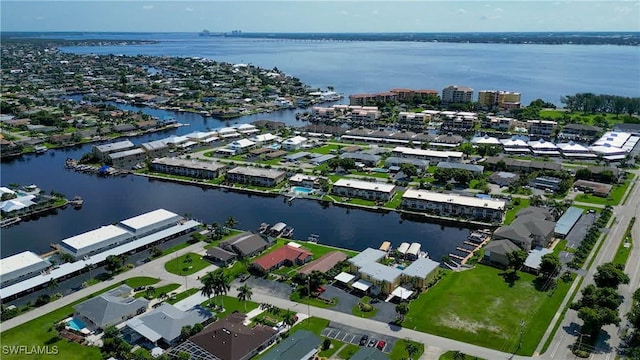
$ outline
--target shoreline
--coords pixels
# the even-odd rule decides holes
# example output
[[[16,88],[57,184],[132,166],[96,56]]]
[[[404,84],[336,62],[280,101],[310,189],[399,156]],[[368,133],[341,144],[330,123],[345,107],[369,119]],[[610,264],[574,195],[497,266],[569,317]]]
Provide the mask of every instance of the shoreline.
[[[256,189],[244,188],[219,184],[215,184],[198,181],[165,177],[161,175],[141,173],[133,173],[133,175],[145,177],[150,179],[202,187],[206,188],[223,189],[223,191],[230,191],[252,195],[260,195],[274,198],[282,196],[287,201],[293,201],[293,199],[312,200],[319,202],[323,206],[331,204],[343,208],[361,210],[380,213],[389,213],[394,212],[400,214],[402,220],[450,225],[472,229],[497,228],[500,224],[487,223],[473,220],[444,217],[436,215],[395,208],[396,209],[379,206],[372,206],[334,201],[333,202],[317,198],[308,197],[297,195],[291,200],[286,199],[294,196],[287,193],[278,193]]]

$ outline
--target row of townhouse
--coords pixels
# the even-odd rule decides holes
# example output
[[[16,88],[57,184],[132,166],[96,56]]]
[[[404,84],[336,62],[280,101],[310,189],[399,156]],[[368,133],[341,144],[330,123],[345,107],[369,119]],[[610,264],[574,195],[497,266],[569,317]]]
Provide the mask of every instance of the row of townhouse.
[[[434,164],[442,161],[451,162],[461,162],[463,157],[463,153],[458,151],[438,151],[434,150],[410,148],[406,147],[399,146],[392,149],[392,156],[396,157],[405,158],[412,158],[417,159],[426,160]]]
[[[403,209],[414,211],[425,212],[445,217],[459,217],[480,220],[488,220],[492,222],[502,222],[505,213],[506,203],[504,200],[496,199],[490,199],[452,194],[439,193],[425,190],[409,189],[403,195],[401,205]]]

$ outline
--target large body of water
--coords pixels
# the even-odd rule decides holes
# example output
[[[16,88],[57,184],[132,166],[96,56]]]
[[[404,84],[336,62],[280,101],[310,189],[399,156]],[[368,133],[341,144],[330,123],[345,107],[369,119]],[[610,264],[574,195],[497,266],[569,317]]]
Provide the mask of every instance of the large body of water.
[[[539,97],[557,103],[561,95],[584,91],[632,96],[640,96],[640,55],[638,47],[546,45],[454,44],[396,42],[347,42],[279,41],[225,38],[201,38],[194,34],[83,34],[83,38],[149,39],[162,40],[159,44],[144,45],[64,48],[79,53],[184,56],[195,56],[236,63],[249,63],[268,68],[276,67],[315,87],[333,86],[343,94],[383,91],[396,87],[439,89],[449,84],[467,85],[479,89],[502,89],[522,92],[524,103]],[[229,215],[238,219],[240,228],[254,229],[262,222],[284,221],[293,226],[297,237],[304,239],[311,233],[319,234],[322,243],[360,250],[389,239],[396,247],[402,242],[420,242],[435,260],[453,250],[468,234],[470,230],[402,220],[397,213],[381,214],[335,207],[324,208],[317,202],[298,200],[289,205],[280,198],[268,198],[149,180],[142,177],[102,178],[66,171],[63,165],[66,157],[79,158],[91,149],[91,144],[71,149],[52,151],[40,156],[29,156],[1,164],[2,183],[36,184],[47,191],[54,190],[71,197],[78,195],[85,199],[84,208],[78,211],[67,209],[54,215],[27,222],[2,230],[0,242],[3,257],[28,249],[38,252],[49,251],[49,245],[70,236],[160,207],[207,222],[223,222]],[[191,125],[168,132],[130,139],[136,143],[193,131],[219,128],[227,123],[193,114],[179,114],[144,108],[147,113],[160,117],[174,116],[180,122]],[[245,123],[260,119],[274,119],[293,125],[303,125],[294,118],[295,110],[236,118],[228,123]]]

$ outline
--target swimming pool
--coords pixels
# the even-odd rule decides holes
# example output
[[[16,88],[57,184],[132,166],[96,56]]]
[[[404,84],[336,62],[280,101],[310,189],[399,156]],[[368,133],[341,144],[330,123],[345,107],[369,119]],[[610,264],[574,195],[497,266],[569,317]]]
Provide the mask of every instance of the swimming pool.
[[[278,150],[279,148],[280,150],[281,146],[280,144],[273,144],[269,146],[269,148]]]
[[[295,186],[291,188],[291,192],[296,193],[305,194],[309,194],[313,192],[313,189],[305,187],[301,187]]]
[[[86,328],[86,325],[80,320],[76,318],[73,318],[67,322],[67,324],[69,327],[70,328],[77,331],[81,331],[82,329]]]
[[[373,168],[372,171],[379,173],[388,173],[388,170],[383,168]]]

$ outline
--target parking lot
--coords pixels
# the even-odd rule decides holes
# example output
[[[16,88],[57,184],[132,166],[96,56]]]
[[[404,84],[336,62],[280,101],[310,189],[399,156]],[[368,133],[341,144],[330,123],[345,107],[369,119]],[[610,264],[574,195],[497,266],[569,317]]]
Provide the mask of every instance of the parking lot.
[[[387,335],[380,334],[359,329],[336,323],[331,323],[329,327],[325,328],[322,332],[322,336],[323,336],[349,344],[359,345],[363,335],[367,335],[368,337],[367,343],[375,341],[375,345],[371,345],[375,347],[380,340],[386,342],[381,352],[390,353],[397,340],[397,338]]]

